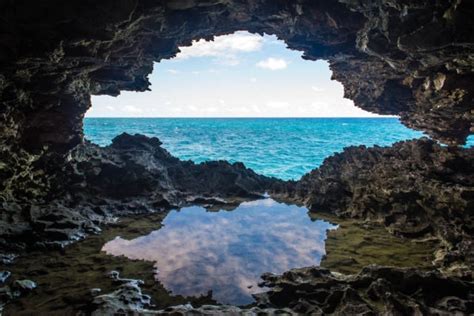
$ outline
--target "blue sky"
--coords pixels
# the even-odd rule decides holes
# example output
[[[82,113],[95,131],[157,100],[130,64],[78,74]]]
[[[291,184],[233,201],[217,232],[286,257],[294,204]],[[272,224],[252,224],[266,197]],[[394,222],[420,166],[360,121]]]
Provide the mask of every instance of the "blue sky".
[[[285,43],[272,36],[263,37],[245,32],[238,32],[231,35],[216,37],[214,41],[208,42],[201,40],[188,47],[183,47],[181,53],[175,58],[155,63],[153,72],[150,76],[152,92],[123,92],[119,97],[101,96],[92,96],[92,106],[85,116],[92,117],[372,117],[376,115],[364,111],[354,106],[352,101],[343,98],[343,88],[340,83],[330,80],[331,72],[326,61],[306,61],[301,58],[301,52],[288,50]]]

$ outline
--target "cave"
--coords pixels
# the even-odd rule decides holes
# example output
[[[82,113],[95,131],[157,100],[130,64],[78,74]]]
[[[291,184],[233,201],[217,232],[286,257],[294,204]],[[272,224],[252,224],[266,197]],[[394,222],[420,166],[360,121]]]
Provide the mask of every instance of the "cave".
[[[109,274],[111,284],[103,287],[111,293],[102,295],[93,288],[87,295],[67,296],[68,312],[88,314],[140,313],[221,314],[225,313],[402,314],[468,314],[474,311],[473,269],[474,149],[463,147],[474,128],[473,88],[474,4],[468,0],[379,1],[197,0],[44,1],[2,0],[0,4],[0,66],[0,204],[0,307],[7,315],[11,306],[22,312],[22,303],[35,296],[34,277],[46,272],[40,269],[29,271],[28,279],[15,275],[15,269],[31,253],[52,251],[61,255],[100,236],[102,230],[114,224],[116,218],[146,215],[163,212],[192,203],[211,205],[258,197],[267,191],[274,199],[306,206],[313,214],[321,211],[335,221],[356,221],[380,225],[394,238],[403,238],[406,242],[437,241],[432,265],[425,269],[367,265],[359,273],[341,274],[331,268],[313,267],[293,269],[280,275],[263,274],[263,283],[269,290],[257,298],[256,306],[242,307],[214,304],[183,305],[159,303],[164,308],[156,311],[141,282],[115,271]],[[402,124],[431,136],[383,147],[354,146],[326,159],[323,164],[296,181],[285,181],[260,175],[242,164],[215,161],[198,164],[177,159],[164,150],[159,139],[140,135],[121,134],[108,147],[100,147],[84,140],[83,117],[91,105],[91,95],[119,95],[121,91],[146,91],[150,85],[148,78],[154,63],[174,57],[182,46],[190,46],[193,40],[208,39],[238,31],[273,35],[285,42],[289,49],[301,51],[305,60],[327,60],[335,79],[343,84],[345,97],[353,100],[356,106],[373,113],[399,116]],[[40,312],[52,312],[55,306],[50,306]]]

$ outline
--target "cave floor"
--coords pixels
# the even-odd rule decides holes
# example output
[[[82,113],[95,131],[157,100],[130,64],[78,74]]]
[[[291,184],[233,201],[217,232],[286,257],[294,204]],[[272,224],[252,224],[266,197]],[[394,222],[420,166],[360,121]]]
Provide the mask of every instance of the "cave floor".
[[[171,294],[155,277],[154,262],[128,259],[124,256],[111,256],[102,251],[103,245],[119,236],[125,239],[133,239],[159,229],[169,212],[160,212],[150,215],[122,218],[115,223],[108,226],[98,235],[94,235],[60,250],[37,250],[21,257],[12,266],[0,266],[0,270],[9,270],[12,274],[9,280],[30,279],[37,283],[38,287],[28,295],[12,302],[5,307],[4,315],[14,315],[20,313],[62,314],[91,313],[94,307],[91,303],[97,293],[104,294],[114,291],[117,287],[117,281],[110,277],[110,271],[118,271],[121,277],[143,280],[144,284],[141,287],[144,293],[150,295],[155,309],[162,309],[170,306],[190,303],[194,306],[218,303],[209,294],[198,297],[186,297]],[[308,213],[312,221],[323,220],[338,224],[338,229],[329,230],[326,242],[326,255],[322,257],[321,266],[340,273],[347,274],[357,273],[365,266],[371,264],[400,267],[415,267],[421,270],[433,270],[432,262],[437,243],[431,240],[407,240],[393,236],[383,227],[376,223],[368,223],[352,220],[343,220],[324,214]]]

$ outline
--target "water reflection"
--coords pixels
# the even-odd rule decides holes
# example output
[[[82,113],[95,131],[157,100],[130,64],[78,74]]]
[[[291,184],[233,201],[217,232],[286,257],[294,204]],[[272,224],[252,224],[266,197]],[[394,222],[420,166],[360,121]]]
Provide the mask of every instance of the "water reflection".
[[[163,222],[164,227],[147,235],[131,240],[126,240],[118,237],[104,245],[103,250],[114,255],[123,255],[132,259],[144,259],[156,262],[157,273],[156,278],[175,294],[190,296],[204,294],[212,290],[214,299],[222,303],[243,305],[253,301],[251,294],[261,291],[257,285],[260,275],[265,272],[281,273],[292,268],[318,264],[325,252],[324,244],[327,229],[331,229],[336,226],[324,221],[311,221],[307,214],[307,209],[291,205],[282,204],[268,198],[266,199],[243,203],[233,211],[208,212],[202,207],[189,207],[170,212]]]

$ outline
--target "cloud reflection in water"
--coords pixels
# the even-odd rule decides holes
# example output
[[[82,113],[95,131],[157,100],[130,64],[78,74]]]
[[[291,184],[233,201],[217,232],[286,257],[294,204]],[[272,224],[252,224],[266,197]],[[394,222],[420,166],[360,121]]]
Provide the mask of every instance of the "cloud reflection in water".
[[[198,296],[212,290],[214,299],[222,303],[243,305],[253,302],[251,294],[261,291],[257,286],[261,274],[266,272],[281,273],[292,268],[319,264],[322,256],[325,252],[324,244],[327,229],[332,229],[336,227],[325,221],[311,221],[307,214],[306,208],[283,204],[268,198],[261,200],[243,203],[234,211],[207,212],[204,208],[195,206],[184,208],[179,211],[171,211],[163,221],[164,227],[147,235],[131,240],[126,240],[119,237],[105,244],[103,250],[112,255],[123,255],[132,259],[143,259],[155,262],[158,272],[156,277],[166,288],[174,293],[189,296]]]

